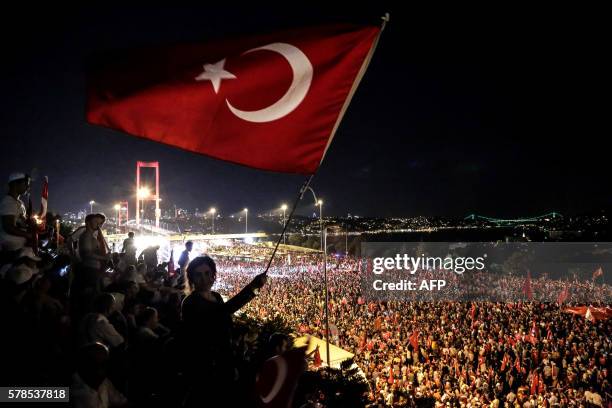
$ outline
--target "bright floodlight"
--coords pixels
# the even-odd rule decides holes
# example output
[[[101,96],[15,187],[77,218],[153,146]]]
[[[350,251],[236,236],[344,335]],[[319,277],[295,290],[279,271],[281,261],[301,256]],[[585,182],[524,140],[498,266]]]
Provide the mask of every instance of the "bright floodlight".
[[[150,196],[150,192],[149,188],[145,187],[143,187],[139,189],[137,193],[139,199],[145,199],[149,197]]]
[[[282,204],[281,209],[284,211],[288,209],[286,208],[288,208],[286,204]]]
[[[320,207],[323,203],[323,200],[319,199],[317,203]]]
[[[95,204],[95,202],[96,201],[92,200],[88,203],[91,205]]]
[[[211,207],[209,211],[211,214],[215,214],[216,212],[216,208],[212,207],[212,209]]]
[[[120,210],[120,206],[119,204],[115,204],[114,207],[115,210],[118,211]]]
[[[244,212],[248,212],[248,208],[244,208],[243,212],[244,210]]]

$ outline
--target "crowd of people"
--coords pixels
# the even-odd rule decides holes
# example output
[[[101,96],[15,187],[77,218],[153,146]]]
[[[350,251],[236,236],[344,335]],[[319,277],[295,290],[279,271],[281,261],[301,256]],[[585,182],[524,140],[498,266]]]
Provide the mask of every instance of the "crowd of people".
[[[150,247],[137,254],[133,233],[129,233],[119,253],[112,253],[101,230],[107,218],[101,213],[87,215],[84,224],[64,239],[49,225],[30,221],[41,218],[26,209],[20,197],[29,190],[30,180],[25,173],[15,173],[9,177],[9,193],[0,203],[0,321],[4,329],[0,341],[0,383],[4,386],[69,386],[71,404],[76,407],[169,406],[191,407],[232,405],[235,401],[249,401],[248,392],[233,394],[228,391],[239,379],[233,352],[232,314],[247,302],[266,282],[266,276],[256,277],[243,288],[241,295],[227,301],[210,290],[216,279],[216,266],[211,257],[200,256],[190,260],[188,244],[176,270],[158,259],[158,247]],[[242,386],[246,390],[250,384],[243,380]]]
[[[362,295],[360,266],[357,259],[346,258],[328,265],[330,329],[331,342],[355,354],[355,359],[370,384],[369,398],[374,406],[403,406],[431,400],[432,406],[550,407],[555,406],[603,406],[610,396],[608,364],[612,345],[609,320],[593,321],[563,311],[557,303],[523,302],[504,303],[486,302],[367,302]],[[246,307],[246,313],[264,319],[280,316],[288,320],[299,333],[325,337],[322,266],[313,259],[307,272],[272,279],[260,296]],[[533,280],[533,285],[538,291],[563,289],[562,283]],[[239,287],[249,275],[233,273],[226,276],[228,287]],[[579,285],[573,288],[574,296],[580,296],[580,291],[591,291],[590,285]]]
[[[365,298],[362,288],[364,261],[353,257],[330,258],[328,270],[330,336],[324,322],[325,299],[323,268],[320,254],[281,254],[265,276],[263,263],[236,257],[242,252],[270,254],[270,248],[240,244],[216,259],[191,255],[193,244],[187,243],[177,266],[159,260],[156,246],[137,253],[132,233],[126,238],[119,253],[111,253],[102,233],[104,214],[88,214],[83,225],[61,243],[49,230],[46,246],[37,243],[38,229],[33,230],[20,197],[29,187],[28,176],[19,172],[9,177],[9,193],[0,203],[0,242],[2,246],[0,272],[0,316],[4,331],[1,337],[2,385],[70,385],[71,401],[75,407],[144,406],[250,406],[249,390],[258,368],[247,365],[231,320],[236,311],[261,322],[281,318],[298,334],[324,338],[355,355],[355,361],[369,384],[367,399],[372,406],[500,407],[603,407],[610,402],[609,362],[612,345],[609,320],[588,319],[567,312],[555,302],[466,302],[372,301]],[[533,290],[543,294],[564,289],[567,284],[534,278]],[[284,346],[271,348],[261,361],[285,350],[288,339],[273,335],[268,342]],[[571,289],[576,296],[594,287],[576,284]]]

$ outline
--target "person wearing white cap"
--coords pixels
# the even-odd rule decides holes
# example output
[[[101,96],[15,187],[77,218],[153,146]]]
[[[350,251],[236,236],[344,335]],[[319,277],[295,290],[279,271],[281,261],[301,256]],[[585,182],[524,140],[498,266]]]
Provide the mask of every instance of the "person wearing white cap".
[[[26,215],[26,209],[19,197],[28,191],[30,186],[30,177],[24,173],[17,172],[10,174],[8,181],[9,192],[0,202],[0,248],[4,251],[16,251],[22,248],[26,245],[28,239],[32,237],[31,233],[27,232]]]
[[[39,273],[37,266],[37,263],[42,259],[36,256],[31,248],[25,247],[18,252],[16,261],[12,265],[5,275],[6,279],[13,281],[16,285],[20,285],[28,281]]]

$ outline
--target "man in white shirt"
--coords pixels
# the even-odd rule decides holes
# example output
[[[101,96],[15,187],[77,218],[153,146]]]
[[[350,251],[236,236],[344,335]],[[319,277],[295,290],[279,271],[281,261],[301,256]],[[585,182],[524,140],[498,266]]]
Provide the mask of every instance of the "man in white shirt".
[[[15,251],[19,250],[25,246],[28,239],[32,239],[32,234],[27,232],[26,211],[24,204],[20,199],[20,196],[26,193],[30,187],[30,180],[29,176],[23,173],[12,173],[9,177],[8,181],[9,193],[0,201],[0,246],[3,251]]]
[[[98,342],[103,344],[110,348],[118,347],[124,343],[124,338],[114,327],[109,321],[108,318],[113,309],[115,300],[112,294],[106,293],[102,293],[95,298],[94,303],[94,312],[86,315],[81,322],[79,330],[79,344],[82,345],[94,342]]]
[[[72,383],[70,389],[70,400],[75,408],[112,408],[127,407],[128,401],[113,385],[106,376],[106,372],[109,356],[109,351],[102,343],[91,343],[82,347],[79,351],[77,372],[73,374]]]

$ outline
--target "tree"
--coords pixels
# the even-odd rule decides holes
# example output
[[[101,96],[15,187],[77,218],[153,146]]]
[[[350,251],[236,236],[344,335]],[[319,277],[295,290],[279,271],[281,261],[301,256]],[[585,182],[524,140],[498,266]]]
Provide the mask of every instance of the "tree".
[[[354,362],[353,358],[342,361],[339,368],[322,368],[318,370],[305,372],[300,380],[294,401],[294,406],[300,406],[306,403],[319,401],[326,407],[365,407],[367,403],[367,398],[368,384]]]

